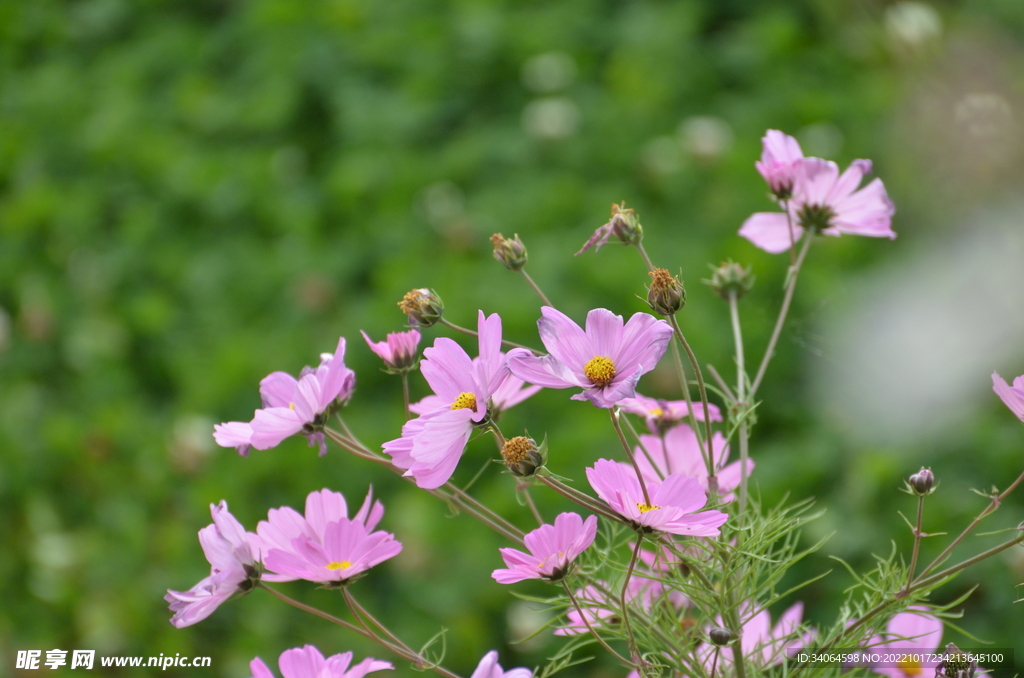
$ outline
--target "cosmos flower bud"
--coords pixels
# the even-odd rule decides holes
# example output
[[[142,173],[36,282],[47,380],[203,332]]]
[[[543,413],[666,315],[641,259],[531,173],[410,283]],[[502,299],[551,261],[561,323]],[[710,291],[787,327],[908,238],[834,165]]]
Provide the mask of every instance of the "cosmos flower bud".
[[[733,638],[733,633],[728,629],[721,627],[713,627],[708,631],[710,639],[715,645],[724,646],[730,643]]]
[[[930,468],[926,468],[922,467],[920,471],[910,476],[908,482],[914,493],[920,496],[925,496],[929,494],[933,491],[935,479],[934,475]]]
[[[546,442],[542,442],[539,448],[534,440],[523,436],[516,436],[506,441],[502,448],[501,453],[504,463],[515,476],[522,477],[529,477],[535,474],[536,470],[546,463],[547,457]]]
[[[443,312],[443,303],[440,297],[432,290],[424,288],[409,291],[398,304],[403,313],[407,315],[411,324],[420,327],[431,327],[441,319]]]
[[[677,277],[673,276],[665,269],[655,268],[649,274],[653,281],[648,289],[647,301],[654,311],[663,315],[672,315],[681,309],[685,304],[685,291],[681,282]]]
[[[500,233],[496,233],[491,236],[491,241],[494,248],[493,253],[495,258],[511,271],[519,271],[524,268],[528,261],[528,257],[527,250],[517,234],[514,235],[513,239],[507,239]]]
[[[721,263],[718,267],[711,266],[713,272],[711,278],[703,281],[710,286],[715,293],[722,298],[728,300],[732,294],[737,300],[741,298],[751,290],[755,279],[750,269],[731,261]]]

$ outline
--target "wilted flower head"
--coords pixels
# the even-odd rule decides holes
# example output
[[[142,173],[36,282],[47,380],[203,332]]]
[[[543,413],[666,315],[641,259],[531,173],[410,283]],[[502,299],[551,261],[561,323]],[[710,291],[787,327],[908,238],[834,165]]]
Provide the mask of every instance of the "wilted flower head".
[[[487,416],[489,403],[508,374],[505,358],[501,351],[501,319],[496,313],[487,318],[481,310],[478,316],[479,359],[475,362],[456,342],[447,338],[438,338],[432,347],[425,349],[420,371],[435,392],[437,407],[406,423],[402,430],[402,437],[385,443],[383,447],[397,467],[406,469],[421,488],[432,489],[444,484],[452,476],[475,425],[481,424]]]
[[[295,648],[287,650],[280,655],[279,665],[283,678],[362,678],[369,673],[384,670],[393,670],[394,666],[390,662],[367,658],[349,669],[353,656],[352,651],[334,655],[325,659],[315,646],[307,645],[302,648]],[[275,678],[273,673],[258,656],[249,663],[253,678]]]
[[[523,269],[528,261],[528,256],[525,246],[516,233],[513,239],[507,239],[500,233],[496,233],[491,236],[494,257],[508,269],[514,271],[519,271]]]
[[[762,140],[763,149],[761,159],[755,163],[756,168],[766,181],[772,193],[780,200],[786,200],[791,196],[796,178],[797,170],[804,157],[801,149],[796,139],[777,130],[768,130]]]
[[[994,391],[1002,400],[1014,415],[1024,422],[1024,375],[1015,378],[1012,386],[1008,385],[1006,381],[997,373],[993,371],[992,378]]]
[[[415,367],[417,359],[418,346],[421,336],[416,328],[404,332],[388,333],[386,341],[374,343],[363,330],[361,334],[371,350],[383,360],[387,371],[394,374],[400,374],[409,371]]]
[[[645,482],[650,500],[648,504],[635,473],[624,465],[611,460],[600,459],[591,467],[586,469],[587,478],[599,497],[615,511],[628,520],[638,529],[694,536],[718,536],[720,526],[726,522],[728,515],[717,510],[699,511],[707,504],[707,495],[698,480],[678,473],[669,475],[663,482]]]
[[[431,327],[442,319],[443,311],[443,303],[439,296],[433,290],[426,288],[420,288],[409,291],[398,304],[403,313],[408,316],[410,324],[421,327]]]
[[[211,566],[211,574],[186,592],[169,590],[165,598],[174,614],[170,621],[178,629],[197,623],[212,614],[219,605],[237,594],[244,594],[251,590],[260,577],[260,565],[250,545],[251,537],[230,513],[226,502],[222,501],[217,505],[210,506],[214,523],[199,531],[199,539],[205,555]]]
[[[532,477],[538,469],[546,464],[546,445],[542,443],[539,448],[534,440],[523,436],[517,436],[507,440],[502,447],[501,454],[503,462],[512,473],[519,477]]]
[[[335,352],[322,354],[318,368],[304,368],[298,380],[285,372],[274,372],[260,381],[260,391],[264,408],[257,410],[252,422],[229,422],[215,426],[214,438],[220,446],[235,447],[244,457],[250,446],[262,451],[274,447],[291,435],[302,433],[308,440],[310,446],[318,445],[322,457],[327,451],[323,427],[331,413],[350,397],[355,383],[355,373],[344,364],[346,342],[343,336],[339,341]]]
[[[506,671],[498,664],[498,653],[492,650],[483,657],[474,671],[470,678],[532,678],[533,674],[532,671],[526,668],[517,668]]]
[[[634,397],[624,399],[618,403],[620,411],[644,417],[647,424],[652,433],[659,433],[666,432],[671,428],[689,417],[689,405],[685,400],[675,401],[670,401],[646,397],[638,394]],[[696,421],[705,421],[703,403],[694,402],[693,406]],[[721,411],[716,405],[709,403],[709,409],[711,421],[722,421]]]
[[[618,204],[613,204],[611,208],[611,217],[608,223],[598,228],[591,237],[576,254],[576,257],[594,246],[598,251],[613,235],[624,244],[633,245],[641,242],[643,235],[643,229],[633,209],[625,208],[625,202]]]
[[[575,558],[588,548],[595,539],[598,521],[596,516],[591,516],[585,521],[576,513],[567,512],[559,515],[553,525],[545,524],[525,535],[524,542],[530,554],[509,548],[499,549],[503,559],[509,569],[495,569],[491,575],[499,584],[510,584],[529,579],[543,579],[549,581],[559,581],[567,575]]]
[[[326,543],[326,532],[329,524],[348,518],[347,504],[343,494],[326,489],[308,494],[305,505],[305,517],[290,507],[269,510],[267,521],[260,521],[257,527],[257,542],[262,553],[267,554],[273,549],[291,552],[295,540],[308,539],[322,546]],[[384,515],[384,508],[380,501],[372,501],[372,487],[352,521],[362,523],[367,531],[372,531]],[[263,574],[266,581],[291,581],[300,578],[293,574]]]
[[[584,393],[571,396],[575,400],[589,400],[597,407],[610,408],[625,398],[634,397],[636,385],[641,375],[653,369],[664,353],[672,336],[672,328],[664,321],[643,313],[634,314],[624,326],[622,317],[602,308],[588,312],[585,331],[565,315],[553,308],[545,306],[538,324],[540,337],[550,355],[536,357],[527,349],[514,349],[508,353],[508,364],[512,374],[532,384],[550,388],[583,387]]]
[[[682,283],[677,277],[673,276],[665,269],[656,268],[648,274],[653,280],[648,290],[647,301],[654,311],[662,315],[672,315],[685,306],[686,294]]]

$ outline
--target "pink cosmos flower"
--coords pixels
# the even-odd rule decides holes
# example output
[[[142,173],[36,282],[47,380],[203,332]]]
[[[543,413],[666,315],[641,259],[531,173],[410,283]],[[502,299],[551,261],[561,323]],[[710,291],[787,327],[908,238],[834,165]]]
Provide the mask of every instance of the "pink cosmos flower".
[[[556,517],[554,526],[545,524],[527,534],[523,542],[531,554],[508,548],[499,549],[502,557],[509,569],[495,569],[491,575],[499,584],[511,584],[527,579],[542,579],[550,581],[559,581],[567,575],[575,558],[588,548],[595,539],[598,521],[596,516],[591,516],[584,522],[577,513],[565,512]]]
[[[752,660],[762,667],[772,666],[783,662],[787,657],[787,649],[801,648],[811,641],[815,633],[808,632],[796,638],[802,620],[803,602],[798,602],[783,612],[776,624],[772,627],[770,614],[767,608],[753,614],[749,605],[742,605],[740,609],[740,618],[742,622],[742,638],[739,645],[747,662]],[[710,668],[714,660],[716,646],[703,642],[696,650],[704,665]],[[723,647],[718,658],[719,666],[733,664],[733,647]],[[720,627],[724,624],[720,617],[716,621]]]
[[[279,656],[279,667],[284,678],[362,678],[369,673],[384,670],[393,670],[394,666],[389,662],[368,658],[349,669],[353,656],[352,652],[337,654],[325,659],[315,646],[307,645],[302,648],[288,649]],[[249,663],[253,678],[274,678],[274,674],[258,656]]]
[[[345,497],[340,493],[325,489],[308,494],[306,501],[304,517],[290,507],[269,510],[267,521],[260,521],[257,527],[257,542],[262,553],[267,554],[274,548],[287,552],[292,550],[292,544],[297,539],[308,539],[323,546],[328,525],[349,517]],[[378,501],[372,502],[372,487],[352,521],[362,523],[368,533],[378,524],[384,513],[383,505]],[[263,579],[271,582],[291,581],[299,577],[280,574],[264,574]]]
[[[398,554],[403,548],[392,534],[381,531],[372,532],[362,521],[342,517],[325,525],[319,539],[305,535],[295,537],[287,548],[276,548],[272,544],[264,560],[266,567],[279,575],[282,581],[300,579],[335,586],[343,586],[372,567]]]
[[[344,365],[345,340],[342,336],[334,354],[321,354],[321,364],[316,368],[304,368],[298,380],[285,372],[274,372],[260,381],[260,391],[264,407],[256,411],[252,422],[232,422],[216,425],[214,435],[216,442],[223,447],[234,447],[245,457],[250,447],[263,450],[275,447],[286,438],[300,432],[307,437],[310,446],[319,445],[321,457],[328,451],[324,438],[323,426],[331,411],[350,396],[355,384],[355,373]]]
[[[1008,385],[1006,381],[997,373],[993,371],[992,378],[994,391],[1002,400],[1015,416],[1017,416],[1024,423],[1024,375],[1016,377],[1013,382],[1013,386]]]
[[[174,614],[170,621],[177,629],[189,626],[206,618],[221,604],[236,594],[248,592],[259,579],[259,567],[250,544],[250,536],[230,513],[226,502],[222,501],[217,505],[210,505],[214,523],[199,531],[199,539],[205,555],[211,566],[211,574],[186,592],[169,590],[165,598]]]
[[[590,400],[596,407],[609,408],[626,398],[634,398],[636,385],[641,375],[653,369],[664,353],[673,334],[672,328],[664,321],[644,313],[635,313],[624,326],[622,317],[602,308],[588,312],[585,331],[565,315],[555,309],[544,306],[538,325],[541,339],[550,355],[537,357],[525,349],[513,349],[508,356],[508,367],[514,375],[532,384],[550,388],[583,387],[583,393],[572,396],[574,400]]]
[[[939,646],[943,632],[943,622],[929,613],[929,608],[922,606],[912,606],[906,611],[895,615],[888,623],[882,644],[873,644],[872,653],[906,653],[910,655],[926,655],[934,653]],[[912,659],[897,666],[877,666],[872,670],[892,678],[919,678],[923,675],[932,675],[937,662],[933,661],[917,662]]]
[[[372,351],[383,360],[388,371],[396,373],[406,372],[415,365],[418,347],[421,336],[417,329],[412,329],[407,331],[387,334],[386,341],[374,343],[365,332],[361,331],[362,336]]]
[[[681,422],[689,417],[689,407],[686,401],[669,401],[642,396],[638,394],[634,397],[623,399],[619,404],[620,410],[625,412],[643,417],[652,433],[658,433],[666,431],[676,424]],[[710,420],[718,422],[722,421],[721,411],[716,405],[709,403]],[[694,413],[696,421],[705,421],[703,403],[694,403]]]
[[[761,159],[755,163],[758,172],[763,176],[772,192],[780,199],[787,199],[792,193],[798,168],[804,158],[802,151],[796,139],[777,130],[768,130],[762,140],[763,149]]]
[[[530,669],[524,668],[517,668],[506,671],[504,671],[498,662],[498,655],[496,651],[492,650],[483,657],[474,671],[470,678],[532,678],[533,673]]]
[[[474,362],[463,349],[451,339],[438,338],[432,347],[426,349],[420,369],[438,399],[433,401],[438,407],[403,425],[402,438],[386,442],[383,447],[396,466],[407,470],[421,488],[432,489],[443,485],[452,475],[473,430],[488,414],[488,405],[505,380],[509,370],[501,350],[501,319],[496,313],[487,318],[481,310],[478,317],[479,359]]]
[[[636,461],[646,482],[661,482],[663,478],[674,473],[681,473],[697,479],[706,492],[709,488],[707,468],[696,434],[688,424],[679,424],[667,432],[664,436],[640,435],[641,446],[637,446],[634,451]],[[730,492],[740,485],[741,461],[726,465],[730,451],[721,432],[715,432],[712,437],[712,458],[715,466],[719,493],[725,501],[731,501]],[[755,466],[753,460],[747,459],[747,477]]]
[[[880,180],[876,178],[858,191],[858,187],[864,175],[871,172],[871,162],[867,160],[855,160],[841,176],[836,163],[816,158],[806,158],[797,166],[796,181],[792,196],[787,203],[789,218],[784,212],[756,213],[747,219],[738,233],[758,247],[772,253],[784,252],[802,238],[805,229],[810,228],[821,234],[837,236],[842,233],[894,239],[896,235],[890,227],[895,208]]]
[[[525,382],[512,374],[508,374],[505,379],[491,396],[489,412],[491,419],[497,421],[504,411],[524,401],[542,389],[540,386],[526,386]],[[436,395],[428,395],[416,403],[410,404],[410,411],[416,414],[422,415],[446,406],[444,400]],[[474,369],[478,365],[480,358],[473,358]]]
[[[726,522],[728,515],[715,509],[696,513],[706,505],[707,495],[697,479],[678,473],[671,474],[660,482],[645,482],[650,499],[648,505],[633,469],[611,460],[599,459],[592,468],[586,468],[587,478],[599,497],[615,511],[627,519],[638,529],[694,536],[718,536],[720,526]]]

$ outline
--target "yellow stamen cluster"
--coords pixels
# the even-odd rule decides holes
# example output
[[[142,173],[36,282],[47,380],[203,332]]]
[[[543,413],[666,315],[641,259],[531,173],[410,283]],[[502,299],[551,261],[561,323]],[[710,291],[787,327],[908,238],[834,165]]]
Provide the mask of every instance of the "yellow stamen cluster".
[[[653,510],[657,510],[663,507],[656,505],[652,505],[640,502],[638,502],[637,506],[641,514],[643,514]]]
[[[602,387],[606,386],[612,382],[616,374],[616,366],[611,358],[604,356],[595,356],[585,364],[583,370],[586,377],[596,386]]]
[[[347,560],[339,562],[332,562],[326,565],[326,569],[331,570],[342,570],[350,567],[354,564]]]
[[[508,466],[518,463],[526,459],[528,454],[534,447],[534,442],[528,438],[521,436],[516,436],[506,441],[501,451],[501,454],[505,464]]]
[[[923,674],[923,670],[920,664],[913,659],[908,659],[898,662],[898,666],[906,676],[915,677]]]
[[[648,410],[649,414],[654,417],[661,417],[664,415],[664,411],[661,407],[656,407]]]
[[[475,410],[477,405],[476,398],[473,393],[463,392],[455,399],[450,408],[451,410],[464,409],[468,409]]]

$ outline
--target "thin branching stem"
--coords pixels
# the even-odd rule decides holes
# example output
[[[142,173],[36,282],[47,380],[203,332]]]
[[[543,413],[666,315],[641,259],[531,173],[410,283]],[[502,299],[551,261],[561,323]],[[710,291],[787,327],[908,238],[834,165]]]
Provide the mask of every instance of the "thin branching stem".
[[[616,407],[609,409],[611,420],[620,441],[630,462],[633,467],[643,494],[645,505],[651,506],[651,500],[642,474],[619,422],[620,415]]]
[[[643,532],[637,532],[637,542],[632,554],[631,560],[627,569],[620,594],[620,600],[622,612],[623,623],[627,633],[629,646],[631,657],[637,665],[642,664],[642,660],[629,617],[627,597],[629,582],[639,556],[643,541]]]
[[[517,492],[521,492],[528,507],[533,516],[537,521],[539,525],[545,525],[544,521],[530,493],[530,485],[525,483],[519,483],[516,488]]]
[[[935,558],[922,572],[918,580],[925,576],[942,562],[962,540],[968,536],[981,521],[983,519],[998,509],[1003,500],[1024,481],[1024,471],[1006,490],[997,496],[993,497],[989,504],[940,555]]]
[[[536,475],[535,477],[547,486],[568,499],[591,511],[614,521],[630,525],[628,520],[614,512],[599,501],[552,477],[544,475]]]
[[[439,322],[450,329],[474,337],[478,337],[478,332],[455,324],[442,317]],[[529,350],[535,355],[543,355],[543,352],[521,344],[502,339],[501,343],[507,346],[515,348],[521,348]]]
[[[410,407],[410,397],[408,376],[408,372],[402,372],[401,376],[403,389],[403,398],[406,421],[412,418]]]
[[[541,289],[523,268],[518,271],[541,299],[544,305],[553,308],[552,304]]]
[[[636,246],[641,255],[648,270],[649,271],[654,271],[654,266],[651,260],[641,242],[637,242]]]
[[[919,495],[918,502],[916,522],[914,530],[914,541],[911,561],[908,570],[907,582],[904,591],[904,595],[908,594],[913,580],[918,558],[920,545],[922,537],[922,523],[924,499],[926,495]]]
[[[692,399],[677,343],[672,342],[673,357],[682,392],[687,405],[689,422],[698,442],[698,446],[706,467],[709,477],[714,473],[714,464],[709,451],[709,446],[705,444],[701,429],[698,425]]]
[[[814,233],[813,229],[808,228],[804,236],[803,245],[795,264],[788,270],[786,288],[782,306],[766,350],[749,392],[749,399],[752,401],[765,375],[766,370],[774,355],[775,348],[785,322],[792,300],[796,286],[798,276],[812,241]]]
[[[592,635],[603,648],[617,659],[621,663],[625,666],[631,669],[639,668],[632,662],[623,657],[606,643],[607,642],[594,630],[581,606],[569,587],[567,583],[563,580],[562,585],[584,624]]]
[[[667,316],[676,338],[687,354],[697,381],[703,409],[709,470],[708,483],[712,493],[717,493],[717,482],[714,464],[710,412],[706,389],[701,369],[691,348],[685,338],[675,315]]]
[[[324,619],[372,640],[373,636],[363,629],[346,621],[333,616],[328,613],[300,602],[268,586],[262,581],[255,584],[259,588],[267,591],[272,595],[282,601],[296,608]]]
[[[738,309],[738,300],[735,290],[730,290],[728,295],[731,323],[733,331],[737,366],[736,406],[742,412],[747,407],[746,394],[747,377],[745,367],[744,345],[743,340]],[[739,512],[742,517],[745,513],[747,501],[748,485],[749,431],[745,416],[739,426],[740,468],[740,481]]]

